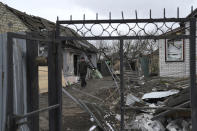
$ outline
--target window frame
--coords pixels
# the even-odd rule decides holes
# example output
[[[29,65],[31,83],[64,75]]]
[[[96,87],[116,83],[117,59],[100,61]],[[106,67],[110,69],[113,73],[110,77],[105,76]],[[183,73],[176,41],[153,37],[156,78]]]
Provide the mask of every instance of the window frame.
[[[185,40],[183,39],[181,39],[182,43],[182,60],[171,60],[167,59],[168,55],[168,51],[167,53],[168,49],[167,44],[168,40],[171,40],[169,39],[165,39],[165,62],[184,62],[185,58]],[[172,40],[174,41],[178,40],[176,39]]]

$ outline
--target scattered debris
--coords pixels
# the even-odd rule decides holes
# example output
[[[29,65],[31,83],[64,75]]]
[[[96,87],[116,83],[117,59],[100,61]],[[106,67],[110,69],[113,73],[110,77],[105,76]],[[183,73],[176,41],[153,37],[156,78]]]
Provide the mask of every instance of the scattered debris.
[[[113,127],[107,122],[106,121],[106,125],[109,127],[110,131],[114,131]]]
[[[170,91],[165,91],[155,92],[147,93],[143,95],[142,99],[151,99],[162,98],[166,97],[179,93],[179,90],[168,90]]]
[[[87,131],[93,131],[98,127],[94,125]]]
[[[135,120],[131,121],[131,123],[127,125],[126,129],[134,130],[149,131],[165,131],[165,129],[161,123],[162,122],[160,122],[156,120],[155,119],[154,121],[150,119],[154,116],[147,114],[141,114],[137,116],[136,116]]]
[[[102,74],[97,70],[99,69],[94,69],[92,72],[92,77],[95,78],[102,79],[103,78]]]
[[[140,100],[140,99],[136,97],[130,93],[130,95],[129,93],[126,97],[126,104],[124,104],[129,106],[134,105],[137,101],[139,104]]]
[[[191,120],[190,116],[191,112],[190,107],[189,88],[185,88],[188,82],[187,79],[180,80],[176,79],[159,79],[155,78],[148,81],[145,81],[144,85],[136,85],[136,83],[132,83],[133,85],[128,86],[127,93],[125,101],[126,109],[130,109],[125,113],[130,118],[126,120],[126,129],[131,130],[154,131],[191,131]],[[145,105],[135,105],[140,102]],[[131,111],[134,113],[127,113],[129,111]],[[118,117],[116,115],[116,120]],[[184,86],[184,88],[181,87]],[[136,94],[134,95],[131,94]]]
[[[119,121],[121,121],[121,115],[120,114],[116,114],[115,118]]]
[[[189,113],[189,95],[188,88],[184,89],[180,88],[182,84],[185,85],[188,81],[182,80],[176,87],[176,82],[172,82],[176,79],[168,80],[162,80],[155,77],[151,80],[147,80],[141,77],[138,82],[132,82],[131,79],[128,79],[128,76],[125,76],[125,84],[125,103],[126,107],[125,118],[125,129],[130,130],[155,131],[189,131],[191,128],[191,122],[190,118],[183,118],[181,113],[186,116],[185,112]],[[89,94],[83,91],[76,88],[66,88],[66,92],[63,90],[64,93],[75,101],[82,109],[88,113],[91,121],[92,125],[88,127],[88,131],[96,131],[100,129],[108,131],[117,131],[120,127],[121,116],[119,110],[120,105],[119,82],[118,77],[111,73],[114,82],[111,88],[104,88],[100,90],[94,95]],[[91,98],[91,101],[87,101],[76,98],[78,97],[74,97],[69,96],[69,90],[78,92],[82,95],[84,95],[88,98]],[[170,114],[174,114],[180,112],[176,118]],[[139,84],[140,82],[144,82],[144,84]],[[184,121],[179,122],[181,118]]]
[[[170,131],[191,131],[191,121],[187,121],[182,119],[175,119],[177,120],[173,120],[169,121],[169,122],[166,127],[166,129],[168,129]]]
[[[90,120],[96,124],[97,124],[98,127],[104,131],[108,131],[108,130],[112,131],[116,131],[112,128],[114,128],[107,119],[113,115],[110,113],[108,113],[104,112],[104,111],[100,106],[96,105],[93,104],[95,103],[92,103],[86,102],[76,98],[77,97],[72,96],[68,91],[63,88],[62,89],[63,93],[70,98],[78,105],[79,105],[80,108],[87,112],[90,116]],[[91,129],[92,131],[95,129]],[[113,119],[115,119],[114,117]]]

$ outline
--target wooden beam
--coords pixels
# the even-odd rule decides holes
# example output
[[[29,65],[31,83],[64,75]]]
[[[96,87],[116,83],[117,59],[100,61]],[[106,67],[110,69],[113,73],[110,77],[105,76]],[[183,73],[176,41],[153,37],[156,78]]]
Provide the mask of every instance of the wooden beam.
[[[165,116],[170,113],[174,111],[174,110],[167,110],[165,111],[160,113],[156,115],[151,119],[154,120],[155,120],[161,117]],[[174,109],[177,109],[175,108],[179,109],[183,107],[185,107],[189,106],[190,102],[191,101],[187,101],[187,102],[181,104],[174,107]]]

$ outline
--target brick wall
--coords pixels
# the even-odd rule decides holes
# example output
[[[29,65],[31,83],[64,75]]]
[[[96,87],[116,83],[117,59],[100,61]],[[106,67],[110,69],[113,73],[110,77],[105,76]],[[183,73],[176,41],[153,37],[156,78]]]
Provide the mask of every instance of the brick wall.
[[[188,77],[190,73],[189,60],[190,60],[189,51],[190,51],[189,48],[189,41],[187,38],[184,42],[184,62],[165,62],[165,40],[161,40],[157,41],[159,42],[159,62],[160,76],[165,77]],[[186,32],[187,36],[189,33],[189,32],[187,29]],[[189,23],[187,23],[186,25],[188,28],[189,24]]]
[[[18,17],[8,10],[6,9],[5,5],[0,2],[0,34],[7,32],[19,32],[28,31],[28,29],[22,22]]]
[[[189,52],[188,49],[188,43],[187,45],[185,41],[184,51],[185,55],[184,58],[184,62],[166,62],[165,59],[165,40],[159,40],[159,64],[160,72],[160,76],[165,77],[165,76],[168,77],[180,77],[187,76],[188,74],[188,67],[187,65],[189,61],[188,52]]]

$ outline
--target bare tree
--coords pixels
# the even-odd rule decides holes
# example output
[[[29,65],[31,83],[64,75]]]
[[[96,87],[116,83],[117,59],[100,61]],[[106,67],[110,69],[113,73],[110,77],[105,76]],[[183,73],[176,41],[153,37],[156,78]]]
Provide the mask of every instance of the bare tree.
[[[100,40],[96,42],[96,46],[99,52],[98,55],[98,60],[99,60],[103,58],[108,58],[106,59],[110,60],[110,57],[108,55],[110,51],[110,46],[107,42],[103,40]]]
[[[127,59],[134,60],[138,58],[140,54],[145,55],[153,53],[154,51],[158,49],[158,45],[157,41],[151,39],[151,40],[146,39],[146,40],[139,39],[137,40],[124,40],[124,44],[123,48],[124,52],[124,55]],[[112,41],[108,42],[110,41],[99,40],[98,42],[97,40],[96,47],[97,47],[99,51],[99,56],[98,54],[99,61],[102,58],[107,58],[109,60],[114,56],[116,55],[117,56],[119,55],[120,47],[120,42],[116,40]]]
[[[154,51],[158,49],[158,45],[156,41],[154,40],[126,40],[125,39],[123,48],[124,52],[124,56],[132,60],[137,58],[140,54],[150,54],[154,52]],[[120,45],[119,41],[113,41],[111,46],[109,48],[108,46],[108,51],[110,48],[111,54],[119,53],[120,49]]]

